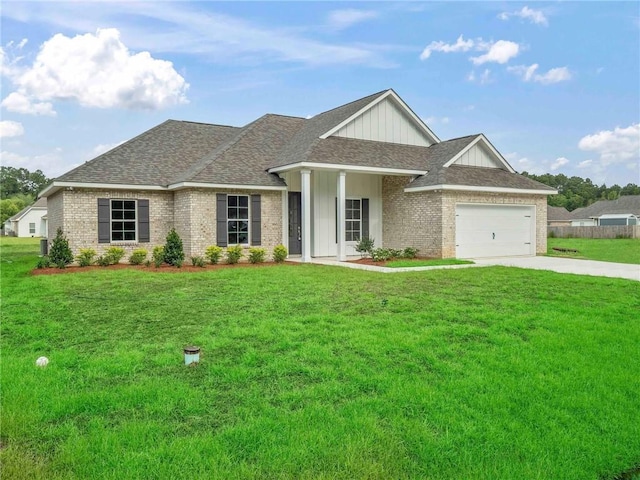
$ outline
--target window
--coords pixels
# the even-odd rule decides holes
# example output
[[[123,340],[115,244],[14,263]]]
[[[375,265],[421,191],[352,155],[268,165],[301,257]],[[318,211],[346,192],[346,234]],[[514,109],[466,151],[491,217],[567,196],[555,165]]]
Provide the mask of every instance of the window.
[[[249,244],[249,197],[246,195],[227,195],[227,215],[228,245],[241,244]]]
[[[29,223],[29,234],[35,234],[36,232],[36,228],[35,223]]]
[[[136,241],[136,200],[111,200],[111,241]]]
[[[345,241],[359,241],[361,237],[362,214],[361,201],[360,199],[346,199],[345,210]]]

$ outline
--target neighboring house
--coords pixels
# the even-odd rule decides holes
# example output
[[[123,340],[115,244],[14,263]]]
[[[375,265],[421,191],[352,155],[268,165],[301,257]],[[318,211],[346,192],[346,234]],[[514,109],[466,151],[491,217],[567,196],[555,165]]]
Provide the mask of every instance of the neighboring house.
[[[21,237],[43,237],[47,236],[47,222],[46,218],[47,212],[47,199],[42,197],[33,204],[25,208],[5,221],[4,228],[5,235]]]
[[[628,196],[622,196],[615,200],[600,200],[587,207],[580,208],[571,212],[571,226],[597,226],[636,225],[640,224],[640,195],[630,195]]]
[[[547,206],[547,226],[571,226],[571,213],[567,209],[563,207]]]
[[[386,90],[308,118],[267,114],[242,128],[169,120],[57,178],[41,195],[48,197],[50,233],[62,226],[73,250],[92,247],[101,252],[110,245],[123,245],[127,250],[164,244],[167,233],[173,226],[181,236],[187,256],[202,255],[208,245],[259,245],[269,250],[283,243],[292,255],[301,255],[303,261],[329,256],[344,260],[355,253],[356,242],[365,235],[374,238],[376,245],[394,248],[417,247],[422,255],[437,257],[474,257],[546,253],[546,198],[556,190],[518,174],[482,133],[442,142],[393,90]]]

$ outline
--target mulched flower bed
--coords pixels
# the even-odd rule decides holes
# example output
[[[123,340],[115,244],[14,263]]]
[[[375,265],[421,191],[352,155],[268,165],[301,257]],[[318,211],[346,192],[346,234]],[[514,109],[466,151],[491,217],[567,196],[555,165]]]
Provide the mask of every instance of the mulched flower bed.
[[[160,273],[200,272],[214,270],[240,268],[262,268],[285,264],[286,265],[299,265],[299,263],[286,261],[280,264],[273,262],[267,262],[254,264],[242,262],[237,264],[218,264],[214,265],[208,264],[204,267],[200,267],[185,264],[180,268],[164,264],[157,268],[153,265],[149,267],[141,265],[133,265],[122,263],[105,267],[95,265],[86,267],[70,266],[64,269],[53,267],[32,270],[31,274],[35,276],[42,275],[46,275],[67,274],[99,270],[119,270],[124,269],[137,270]]]
[[[372,258],[368,257],[366,258],[362,258],[353,260],[349,260],[348,263],[352,263],[364,265],[369,265],[373,266],[384,267],[390,262],[400,260],[398,259],[394,259],[387,261],[383,261],[375,262]],[[412,259],[401,259],[408,262],[414,261],[418,262],[419,261],[432,260],[435,258],[427,257],[419,257]]]

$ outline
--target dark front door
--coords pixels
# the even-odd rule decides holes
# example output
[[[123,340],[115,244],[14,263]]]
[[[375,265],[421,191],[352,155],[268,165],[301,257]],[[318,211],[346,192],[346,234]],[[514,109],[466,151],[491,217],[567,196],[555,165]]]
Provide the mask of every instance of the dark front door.
[[[301,219],[301,192],[288,192],[289,218],[289,254],[301,254],[301,232],[302,228]]]

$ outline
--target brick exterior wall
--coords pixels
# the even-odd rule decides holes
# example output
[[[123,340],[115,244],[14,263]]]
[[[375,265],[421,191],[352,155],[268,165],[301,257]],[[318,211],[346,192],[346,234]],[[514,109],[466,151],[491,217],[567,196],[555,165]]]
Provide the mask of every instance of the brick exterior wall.
[[[536,226],[536,254],[546,254],[547,246],[546,228],[547,208],[546,195],[536,195],[466,192],[462,191],[437,191],[404,193],[404,187],[411,181],[406,177],[384,176],[382,185],[383,205],[383,230],[384,246],[391,248],[402,248],[410,246],[420,249],[420,255],[445,258],[455,257],[455,209],[457,203],[485,203],[535,206]]]
[[[206,247],[216,244],[216,193],[249,194],[256,193],[261,195],[261,230],[262,246],[270,256],[274,247],[282,242],[282,193],[278,191],[254,191],[187,189],[174,192],[98,190],[76,188],[72,190],[60,190],[48,198],[48,237],[51,242],[58,227],[62,227],[75,256],[81,248],[94,248],[100,256],[110,246],[122,246],[126,252],[126,259],[136,248],[143,248],[151,252],[156,245],[164,245],[168,231],[174,227],[183,241],[186,260],[191,256],[204,255]],[[126,199],[149,199],[149,209],[150,243],[127,242],[98,243],[98,221],[97,198]]]

